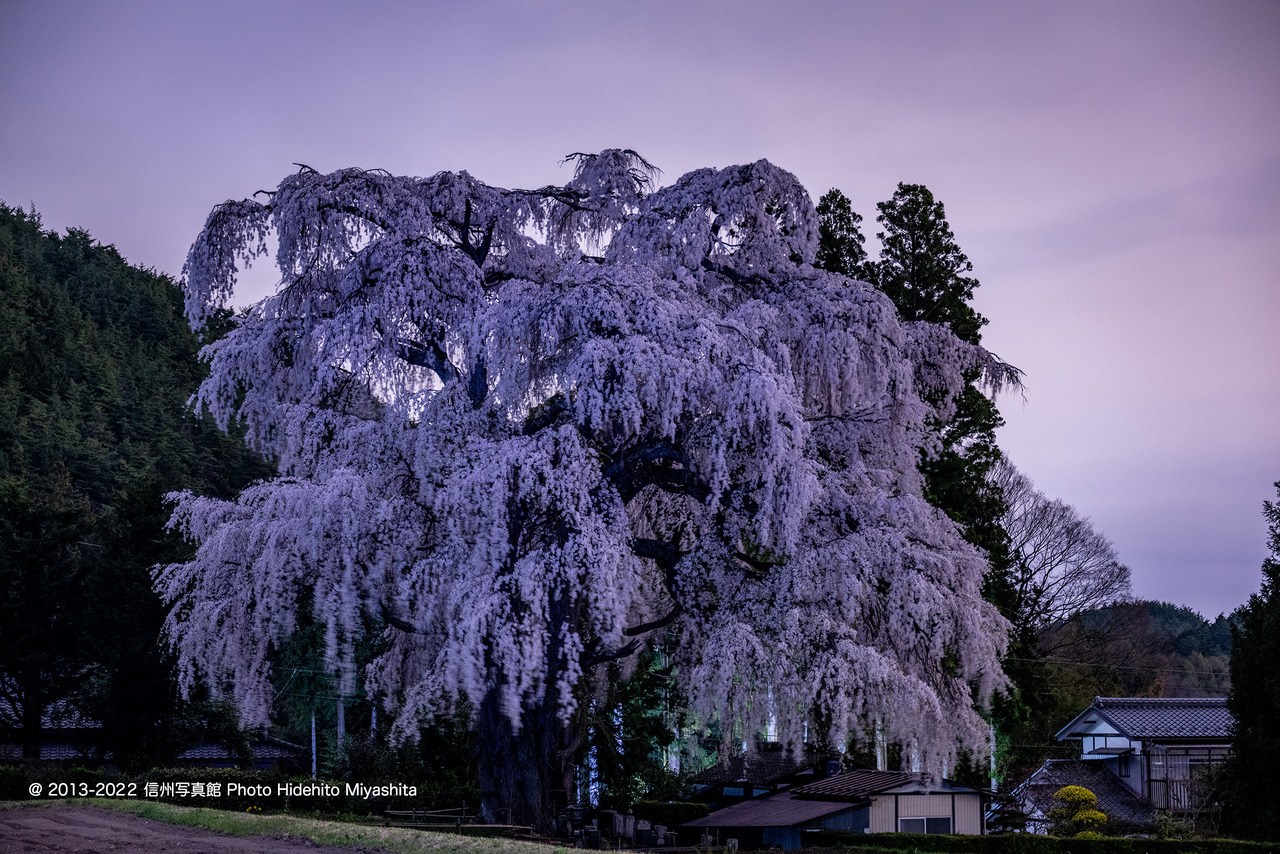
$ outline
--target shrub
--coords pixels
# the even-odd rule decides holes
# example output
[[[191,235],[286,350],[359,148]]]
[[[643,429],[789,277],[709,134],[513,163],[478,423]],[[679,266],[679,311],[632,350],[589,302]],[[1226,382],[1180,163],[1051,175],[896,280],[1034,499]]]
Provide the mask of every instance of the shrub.
[[[1048,816],[1052,823],[1050,831],[1055,836],[1071,836],[1081,838],[1100,838],[1102,829],[1107,821],[1107,816],[1096,808],[1097,799],[1094,793],[1084,787],[1072,785],[1059,789],[1053,796],[1057,805],[1049,811]],[[1090,833],[1090,837],[1080,837],[1080,833]]]
[[[879,851],[930,852],[934,854],[1280,854],[1280,844],[1252,842],[1224,839],[1193,840],[1189,841],[1106,837],[1099,834],[1062,838],[1030,834],[1013,834],[1001,836],[918,835],[912,834],[875,834],[825,831],[806,836],[806,842],[822,847],[869,852]]]
[[[13,766],[0,765],[0,800],[22,800],[28,797],[28,787],[29,783],[26,772],[21,768]]]

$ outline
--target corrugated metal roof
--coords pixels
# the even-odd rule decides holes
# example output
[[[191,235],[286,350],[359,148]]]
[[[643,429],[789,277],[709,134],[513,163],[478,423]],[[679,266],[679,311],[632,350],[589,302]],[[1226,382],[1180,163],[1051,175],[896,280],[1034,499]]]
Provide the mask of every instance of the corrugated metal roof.
[[[1163,739],[1180,738],[1229,739],[1234,718],[1227,709],[1225,698],[1112,698],[1096,697],[1093,706],[1119,729],[1132,738],[1143,739]]]
[[[65,697],[49,705],[42,711],[41,730],[67,730],[98,729],[102,726],[101,722],[84,714],[73,706]],[[21,715],[5,700],[0,700],[0,726],[16,729],[21,729],[23,725]]]
[[[869,770],[859,770],[833,776],[792,788],[789,791],[798,797],[856,801],[863,800],[870,795],[913,783],[926,784],[927,778],[918,773],[906,772],[893,772]]]
[[[714,812],[684,825],[692,827],[782,827],[799,825],[867,804],[873,795],[911,786],[931,788],[928,776],[919,773],[860,770],[833,776],[787,789],[781,792],[750,799]],[[957,788],[943,780],[941,786],[949,791],[970,792],[975,790]]]
[[[829,801],[797,798],[788,791],[750,799],[711,813],[704,817],[685,823],[685,827],[786,827],[804,823],[847,810],[858,808],[859,804],[846,801]]]

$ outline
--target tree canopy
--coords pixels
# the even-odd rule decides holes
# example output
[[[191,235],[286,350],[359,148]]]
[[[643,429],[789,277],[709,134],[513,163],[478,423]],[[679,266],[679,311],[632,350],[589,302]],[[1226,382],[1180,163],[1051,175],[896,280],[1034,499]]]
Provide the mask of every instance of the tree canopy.
[[[1228,705],[1234,720],[1232,754],[1228,767],[1229,793],[1227,820],[1231,830],[1250,838],[1280,842],[1280,788],[1275,773],[1276,764],[1280,761],[1280,672],[1276,669],[1280,656],[1280,502],[1265,501],[1264,512],[1268,525],[1268,544],[1271,554],[1263,563],[1261,587],[1238,613],[1238,622],[1232,631],[1231,684]],[[1280,497],[1280,481],[1275,486]]]
[[[183,557],[187,549],[179,537],[166,534],[165,492],[187,487],[226,497],[268,469],[238,442],[184,408],[204,373],[197,340],[182,317],[182,293],[172,279],[128,265],[112,247],[98,246],[86,232],[72,229],[62,236],[44,231],[38,215],[0,205],[0,725],[20,726],[26,755],[38,758],[42,718],[75,708],[102,724],[97,747],[123,765],[136,758],[173,755],[177,739],[170,665],[157,641],[164,613],[151,587],[150,565]]]
[[[1011,579],[1019,630],[1040,631],[1080,613],[1127,600],[1131,594],[1130,569],[1119,562],[1114,546],[1071,506],[1059,500],[1051,500],[1034,487],[1030,479],[1004,459],[993,470],[991,477],[1007,504],[1001,522],[1010,539]]]
[[[904,319],[929,321],[946,325],[963,341],[978,345],[981,339],[980,330],[988,321],[970,305],[978,281],[963,274],[972,271],[972,264],[959,247],[945,215],[945,208],[924,185],[900,183],[891,199],[878,204],[877,220],[885,230],[876,234],[882,245],[881,257],[872,267],[873,281],[894,301]]]
[[[863,217],[852,209],[852,202],[839,189],[831,189],[821,197],[816,207],[819,220],[819,242],[814,263],[823,269],[852,278],[871,281],[864,236],[859,227]]]
[[[186,270],[187,312],[197,327],[230,296],[238,266],[275,244],[282,285],[205,352],[212,369],[197,398],[225,426],[242,419],[252,444],[278,461],[280,475],[243,491],[237,501],[180,493],[173,522],[200,545],[194,560],[161,568],[155,582],[171,609],[168,627],[187,687],[202,679],[235,699],[246,723],[266,723],[272,650],[297,626],[304,602],[325,627],[328,661],[351,687],[354,644],[369,625],[385,624],[387,650],[370,668],[368,683],[408,737],[421,721],[469,707],[480,729],[486,813],[523,821],[543,820],[551,791],[565,788],[587,701],[601,691],[609,665],[627,665],[646,644],[663,643],[693,715],[734,741],[772,724],[785,742],[817,738],[834,744],[878,730],[929,769],[944,772],[963,748],[984,752],[986,728],[972,704],[999,685],[1007,624],[980,594],[987,563],[946,514],[924,501],[917,463],[972,376],[997,389],[1017,372],[936,322],[903,320],[883,292],[813,266],[820,228],[812,200],[791,174],[766,162],[693,172],[658,190],[655,170],[632,151],[577,155],[569,184],[522,191],[492,187],[463,172],[416,178],[352,169],[322,175],[304,167],[263,198],[219,205],[192,247]]]

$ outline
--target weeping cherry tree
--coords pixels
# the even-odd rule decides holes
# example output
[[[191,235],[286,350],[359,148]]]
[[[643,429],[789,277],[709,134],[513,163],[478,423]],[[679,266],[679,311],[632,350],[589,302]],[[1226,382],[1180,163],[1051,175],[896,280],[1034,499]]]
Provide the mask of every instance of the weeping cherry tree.
[[[468,709],[478,730],[486,817],[546,826],[554,790],[570,791],[587,706],[602,693],[607,671],[661,638],[692,715],[736,743],[769,725],[787,742],[838,745],[879,733],[932,772],[944,772],[962,748],[984,753],[986,728],[973,706],[1001,685],[1007,624],[979,594],[986,563],[946,516],[922,499],[917,463],[975,371],[992,390],[1017,379],[1016,371],[937,324],[901,321],[888,298],[870,286],[813,267],[819,226],[812,200],[793,175],[766,162],[693,172],[658,190],[656,170],[632,151],[571,156],[575,174],[567,185],[508,191],[459,172],[416,178],[350,169],[323,175],[305,167],[265,195],[216,207],[193,246],[185,270],[188,316],[198,328],[230,297],[238,269],[274,247],[281,285],[204,353],[212,371],[194,399],[225,425],[241,420],[254,447],[278,462],[278,476],[246,489],[234,502],[178,493],[173,521],[198,547],[193,560],[155,570],[185,688],[200,680],[235,702],[246,726],[268,723],[272,653],[305,618],[325,626],[327,659],[346,691],[355,691],[354,643],[369,626],[385,627],[385,652],[363,675],[405,739],[434,718]]]

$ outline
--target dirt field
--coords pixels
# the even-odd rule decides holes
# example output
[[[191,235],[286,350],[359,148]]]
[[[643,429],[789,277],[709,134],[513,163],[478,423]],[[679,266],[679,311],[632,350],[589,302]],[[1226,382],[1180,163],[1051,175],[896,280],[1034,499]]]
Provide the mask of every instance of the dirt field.
[[[350,854],[361,851],[371,854],[370,850],[317,845],[305,839],[274,837],[232,837],[205,830],[168,824],[113,811],[80,806],[49,805],[33,808],[0,809],[0,851],[4,854],[161,854],[167,852],[208,852],[212,854],[292,854],[297,851],[312,854]]]

